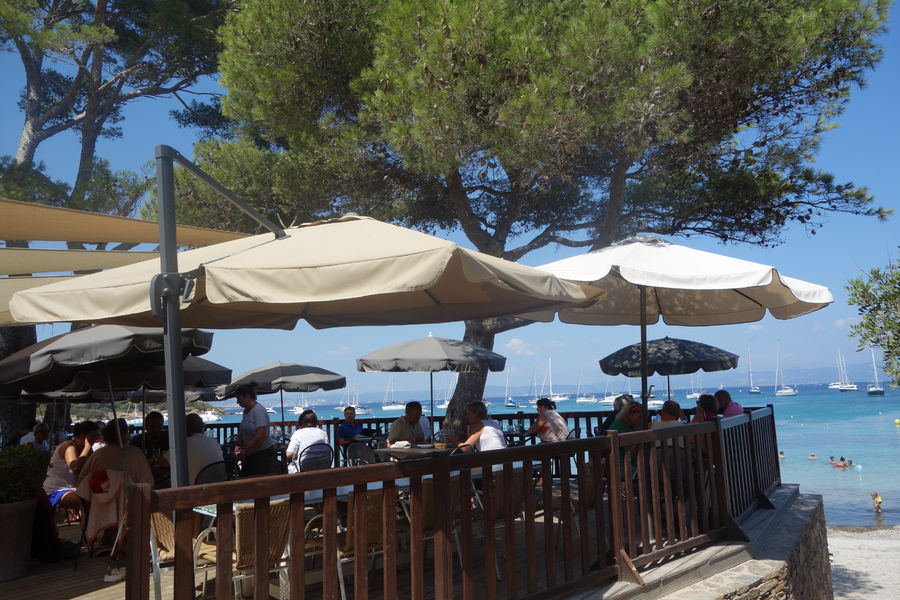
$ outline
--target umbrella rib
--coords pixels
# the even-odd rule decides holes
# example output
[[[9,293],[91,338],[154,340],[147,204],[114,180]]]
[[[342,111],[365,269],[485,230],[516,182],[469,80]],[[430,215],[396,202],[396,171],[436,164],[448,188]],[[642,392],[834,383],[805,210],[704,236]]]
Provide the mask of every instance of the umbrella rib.
[[[428,289],[422,291],[437,305],[441,305],[442,304]]]

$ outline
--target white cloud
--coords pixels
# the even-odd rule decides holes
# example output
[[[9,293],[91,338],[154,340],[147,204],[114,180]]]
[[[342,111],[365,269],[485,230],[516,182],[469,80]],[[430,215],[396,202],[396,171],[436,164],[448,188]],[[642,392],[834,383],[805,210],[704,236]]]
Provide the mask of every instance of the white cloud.
[[[848,318],[846,319],[839,319],[833,322],[833,327],[840,329],[846,329],[857,322],[857,319],[853,318]]]
[[[326,355],[331,356],[342,356],[350,354],[353,352],[353,348],[347,345],[343,345],[338,348],[329,350],[326,353]]]
[[[755,333],[764,330],[764,325],[760,324],[751,324],[746,327],[746,331],[749,333]]]
[[[507,342],[504,346],[504,350],[508,353],[518,356],[534,356],[536,351],[536,346],[527,343],[520,338],[514,337]]]

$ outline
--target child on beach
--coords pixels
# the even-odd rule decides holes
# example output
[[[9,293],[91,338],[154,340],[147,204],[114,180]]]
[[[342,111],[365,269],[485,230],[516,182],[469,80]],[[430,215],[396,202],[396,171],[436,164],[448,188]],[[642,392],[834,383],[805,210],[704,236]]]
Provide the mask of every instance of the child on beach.
[[[874,513],[882,513],[881,505],[883,500],[877,492],[873,491],[871,495],[873,503]]]

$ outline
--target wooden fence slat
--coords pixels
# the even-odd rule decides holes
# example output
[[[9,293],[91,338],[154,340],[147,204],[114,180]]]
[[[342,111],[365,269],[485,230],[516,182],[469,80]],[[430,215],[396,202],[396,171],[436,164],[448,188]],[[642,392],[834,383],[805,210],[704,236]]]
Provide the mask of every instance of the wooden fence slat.
[[[516,512],[519,507],[515,504],[515,500],[518,496],[513,485],[513,466],[510,462],[503,465],[502,479],[503,483],[503,504],[502,508],[504,519],[505,560],[506,570],[506,582],[507,598],[513,599],[518,596],[518,585],[516,567],[516,557],[517,549],[515,535],[515,526]]]
[[[533,477],[533,465],[532,461],[526,461],[523,466],[522,486],[523,506],[525,516],[524,529],[524,547],[530,550],[526,552],[526,579],[527,593],[532,594],[538,590],[537,557],[536,547],[535,520],[536,509],[535,504],[535,481]]]
[[[303,600],[305,596],[305,505],[304,494],[290,494],[290,517],[289,550],[290,563],[289,568],[289,597],[293,600]]]
[[[127,487],[126,493],[128,518],[126,542],[127,546],[126,581],[126,600],[149,600],[150,530],[150,487],[132,484]]]
[[[354,596],[356,600],[367,600],[368,596],[368,510],[369,500],[367,486],[363,484],[357,484],[354,488],[354,504],[347,509],[353,511],[353,537],[354,559],[353,563],[354,569]]]
[[[491,468],[482,469],[481,477],[482,487],[482,495],[484,542],[485,553],[484,558],[484,567],[485,571],[484,580],[486,588],[486,597],[490,599],[497,598],[497,582],[496,569],[497,561],[494,532],[495,514],[498,510],[496,503],[493,475]]]
[[[339,560],[338,553],[337,527],[338,523],[337,498],[335,487],[323,490],[323,600],[338,600],[338,576],[337,561]]]
[[[218,504],[216,514],[216,557],[231,557],[234,550],[234,505],[230,502]],[[215,568],[216,576],[216,600],[231,600],[234,596],[234,589],[232,583],[232,560],[217,560]]]
[[[397,588],[397,540],[395,510],[397,502],[397,488],[394,480],[383,481],[382,490],[382,506],[381,510],[382,518],[383,569],[383,586],[384,598],[394,598],[398,597]]]
[[[553,518],[553,492],[552,487],[553,483],[551,458],[544,458],[541,462],[541,477],[544,526],[543,530],[545,545],[545,574],[546,586],[551,589],[556,583],[556,558]]]
[[[268,600],[269,594],[268,586],[269,550],[270,498],[257,498],[254,502],[254,525],[255,529],[254,536],[254,599],[259,600]]]
[[[475,600],[479,593],[479,589],[476,585],[474,570],[474,550],[472,526],[472,508],[473,498],[471,477],[469,469],[462,469],[459,476],[460,496],[459,502],[460,518],[459,524],[460,530],[459,536],[460,542],[459,554],[462,567],[463,600]]]
[[[409,497],[411,518],[410,529],[410,560],[411,594],[412,600],[424,600],[424,552],[423,531],[424,510],[422,494],[422,477],[412,477],[410,481]]]
[[[193,511],[187,507],[186,509],[179,509],[174,512],[174,539],[175,551],[173,584],[175,600],[192,600],[194,595],[193,552],[192,540],[193,518]]]
[[[564,580],[571,581],[574,577],[574,548],[573,544],[571,490],[570,464],[570,460],[569,456],[562,456],[558,458],[560,465],[561,509]]]
[[[641,546],[641,553],[649,552],[650,546],[649,528],[650,516],[651,513],[648,506],[648,498],[649,494],[646,471],[648,458],[646,454],[646,444],[638,444],[637,467],[638,493],[640,522]]]

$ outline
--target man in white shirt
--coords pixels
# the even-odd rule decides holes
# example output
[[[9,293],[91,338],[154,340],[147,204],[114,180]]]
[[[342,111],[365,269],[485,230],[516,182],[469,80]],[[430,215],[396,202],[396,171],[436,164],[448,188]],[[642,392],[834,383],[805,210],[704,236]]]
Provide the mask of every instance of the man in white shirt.
[[[328,436],[323,430],[318,427],[318,422],[316,413],[311,410],[304,410],[299,417],[299,428],[295,430],[290,439],[286,452],[286,456],[288,460],[288,473],[296,473],[300,471],[297,462],[304,449],[316,443],[329,443]]]
[[[186,416],[186,430],[188,435],[186,444],[188,464],[189,483],[193,484],[196,480],[198,474],[207,466],[214,463],[223,461],[223,454],[222,449],[218,442],[204,433],[205,425],[200,415],[193,413]]]

